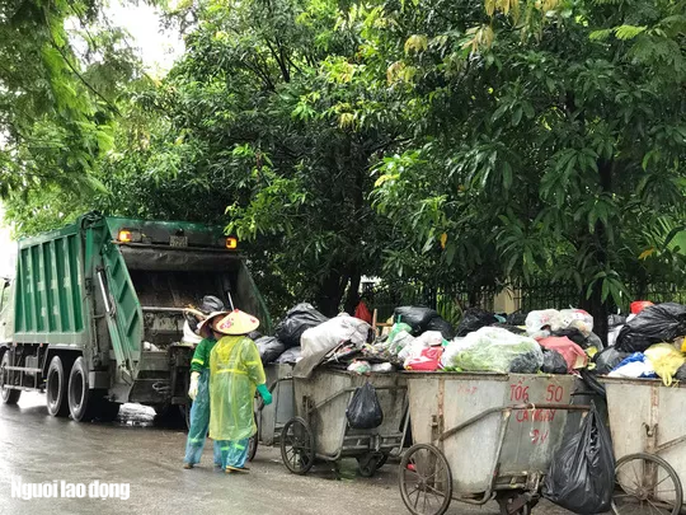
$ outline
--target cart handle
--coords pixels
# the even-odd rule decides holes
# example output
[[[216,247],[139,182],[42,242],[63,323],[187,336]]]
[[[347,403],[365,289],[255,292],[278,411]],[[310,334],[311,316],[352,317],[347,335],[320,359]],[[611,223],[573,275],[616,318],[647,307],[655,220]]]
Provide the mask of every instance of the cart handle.
[[[582,411],[586,412],[590,411],[591,407],[586,405],[552,404],[538,404],[528,403],[530,404],[498,407],[491,408],[484,411],[471,418],[455,427],[445,431],[438,437],[438,441],[443,441],[469,426],[495,413],[510,413],[513,411],[524,411],[540,409],[572,411]]]

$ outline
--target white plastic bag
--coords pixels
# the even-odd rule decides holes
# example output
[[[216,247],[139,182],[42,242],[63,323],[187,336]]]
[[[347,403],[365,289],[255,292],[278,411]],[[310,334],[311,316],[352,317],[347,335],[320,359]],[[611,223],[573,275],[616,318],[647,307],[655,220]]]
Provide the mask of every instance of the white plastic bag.
[[[574,328],[580,331],[584,336],[588,337],[593,330],[594,321],[592,316],[584,310],[578,309],[564,309],[559,312],[559,326],[555,324],[551,325],[551,329],[555,331]]]
[[[544,338],[551,335],[551,331],[545,328],[559,327],[561,320],[560,312],[553,309],[546,309],[548,310],[532,311],[527,315],[525,323],[527,334],[534,338]]]
[[[433,346],[442,345],[443,341],[442,333],[438,331],[427,331],[413,340],[402,348],[398,353],[398,358],[403,361],[408,359],[413,356],[420,356],[422,349]]]
[[[399,355],[405,348],[409,347],[413,343],[415,339],[409,332],[405,331],[400,331],[395,337],[390,345],[389,352],[394,355]]]
[[[338,316],[327,321],[315,327],[307,329],[302,335],[300,340],[302,351],[302,358],[306,358],[319,352],[331,350],[341,343],[347,341],[357,345],[361,345],[367,342],[367,340],[371,326],[366,322],[343,313]]]
[[[527,334],[533,338],[538,339],[549,337],[553,333],[566,329],[574,328],[580,331],[584,336],[588,337],[593,330],[593,317],[585,311],[580,309],[565,309],[560,311],[553,309],[532,311],[528,314],[525,322],[526,326]]]

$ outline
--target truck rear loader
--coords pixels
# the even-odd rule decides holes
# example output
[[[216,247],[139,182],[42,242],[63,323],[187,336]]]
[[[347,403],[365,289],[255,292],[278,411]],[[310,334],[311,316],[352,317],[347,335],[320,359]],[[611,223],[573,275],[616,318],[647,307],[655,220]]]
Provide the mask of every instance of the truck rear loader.
[[[131,402],[153,406],[158,413],[188,413],[187,388],[193,346],[183,342],[184,308],[199,304],[204,295],[215,295],[231,306],[256,315],[261,321],[261,331],[270,332],[271,324],[265,305],[237,248],[237,239],[225,237],[221,228],[183,222],[160,222],[110,217],[92,213],[80,217],[76,223],[62,229],[19,241],[16,277],[0,284],[0,403],[16,404],[23,390],[45,391],[48,412],[53,416],[70,416],[75,420],[114,419],[122,403]]]

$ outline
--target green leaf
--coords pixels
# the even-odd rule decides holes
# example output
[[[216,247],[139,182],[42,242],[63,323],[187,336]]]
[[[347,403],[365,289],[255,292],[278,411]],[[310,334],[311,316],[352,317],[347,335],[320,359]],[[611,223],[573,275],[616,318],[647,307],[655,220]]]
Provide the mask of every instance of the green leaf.
[[[515,127],[516,126],[520,123],[521,119],[522,119],[523,109],[521,105],[520,105],[515,108],[515,109],[512,116],[512,123]]]

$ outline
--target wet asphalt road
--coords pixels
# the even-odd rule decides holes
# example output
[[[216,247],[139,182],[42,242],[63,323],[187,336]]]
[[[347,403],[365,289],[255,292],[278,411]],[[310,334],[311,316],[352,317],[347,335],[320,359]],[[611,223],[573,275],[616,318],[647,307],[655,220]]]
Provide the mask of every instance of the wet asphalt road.
[[[98,514],[164,514],[329,515],[408,514],[399,496],[395,465],[390,462],[373,479],[353,478],[355,461],[343,463],[341,475],[349,479],[338,479],[330,465],[319,465],[306,477],[290,475],[281,463],[277,449],[260,447],[249,475],[226,475],[212,469],[211,445],[207,445],[202,466],[190,471],[181,469],[186,435],[182,431],[157,427],[154,423],[154,411],[135,405],[124,405],[117,421],[111,424],[79,424],[67,419],[51,418],[47,412],[43,395],[24,393],[18,406],[0,405],[0,514]],[[41,499],[23,500],[12,497],[11,476],[21,476],[23,483],[60,482],[89,484],[95,481],[130,484],[130,499]],[[453,502],[448,515],[468,514],[498,515],[497,504],[476,508]],[[534,515],[561,515],[569,513],[542,502],[534,511]]]

